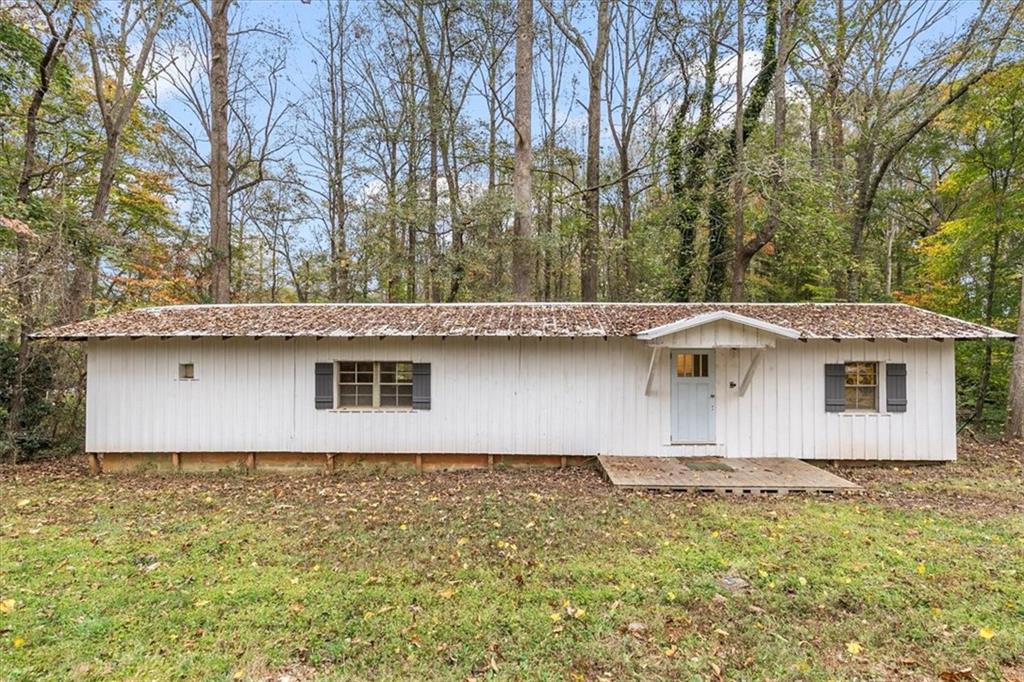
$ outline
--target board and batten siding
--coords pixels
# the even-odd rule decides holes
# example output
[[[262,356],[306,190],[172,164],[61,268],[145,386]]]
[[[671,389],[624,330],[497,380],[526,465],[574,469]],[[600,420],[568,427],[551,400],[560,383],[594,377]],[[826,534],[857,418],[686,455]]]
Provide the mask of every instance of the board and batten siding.
[[[669,351],[660,351],[649,395],[644,393],[652,348],[634,339],[564,338],[450,338],[319,339],[112,339],[88,342],[87,451],[92,452],[247,452],[428,453],[784,457],[838,459],[949,460],[956,456],[953,342],[923,341],[797,341],[774,339],[775,348],[766,348],[743,397],[738,388],[757,348],[716,348],[716,445],[671,445]],[[353,412],[314,409],[315,363],[340,360],[431,362],[431,410]],[[880,413],[825,413],[824,364],[858,360],[905,363],[907,371],[907,412],[886,414],[884,370],[880,366]],[[195,381],[178,380],[178,363],[194,363]]]

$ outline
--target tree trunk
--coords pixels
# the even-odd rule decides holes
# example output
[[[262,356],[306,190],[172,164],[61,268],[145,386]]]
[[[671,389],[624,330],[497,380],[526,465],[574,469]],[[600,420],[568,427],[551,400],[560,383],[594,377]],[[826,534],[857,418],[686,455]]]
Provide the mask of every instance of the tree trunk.
[[[717,162],[712,180],[711,196],[708,205],[709,253],[708,277],[704,296],[705,300],[719,300],[728,277],[728,267],[732,257],[728,250],[728,228],[726,218],[728,188],[736,167],[736,138],[726,137],[727,143]],[[774,81],[777,64],[777,0],[766,0],[765,34],[762,46],[761,66],[751,90],[745,110],[735,113],[742,122],[739,137],[744,143],[758,126],[762,110]]]
[[[986,339],[984,358],[980,374],[973,415],[973,421],[979,423],[983,420],[985,404],[988,399],[991,377],[993,346],[993,339]],[[998,234],[993,240],[988,271],[986,276],[985,325],[991,327],[994,319],[994,304],[996,284],[1001,248],[1001,239]],[[997,210],[997,215],[1001,212]]]
[[[779,40],[773,84],[773,146],[769,179],[768,216],[763,226],[752,239],[737,244],[733,267],[733,301],[745,300],[745,280],[754,257],[773,239],[781,224],[781,213],[783,204],[781,196],[784,186],[782,170],[786,123],[785,77],[788,54],[792,50],[795,33],[791,28],[798,8],[799,0],[794,0],[780,8]]]
[[[681,238],[676,257],[675,283],[671,295],[672,301],[685,302],[690,300],[696,255],[695,246],[698,220],[707,178],[707,157],[713,142],[712,128],[714,124],[715,89],[717,82],[718,52],[718,39],[717,33],[709,43],[704,68],[704,81],[698,121],[685,157],[682,142],[687,124],[688,109],[682,104],[677,108],[669,134],[667,168],[674,207],[673,220]]]
[[[531,181],[532,159],[532,78],[533,62],[532,58],[534,30],[533,23],[533,0],[517,0],[517,31],[515,65],[515,91],[514,114],[515,157],[513,183],[514,207],[512,257],[513,293],[514,300],[528,300],[531,296],[530,276],[533,268],[532,245],[532,185]]]
[[[744,0],[737,0],[737,55],[734,136],[735,162],[733,207],[734,265],[732,274],[731,301],[742,301],[744,297],[744,283],[746,271],[746,263],[744,259],[745,228],[744,213],[744,197],[745,193],[743,111],[744,104],[743,91],[743,74],[745,43],[744,38]]]
[[[586,219],[581,247],[581,297],[583,301],[596,301],[598,297],[598,279],[600,244],[600,146],[601,124],[601,95],[605,56],[608,47],[610,20],[609,0],[598,0],[597,32],[595,50],[588,66],[589,80],[586,175],[585,180],[584,203]]]
[[[209,30],[210,34],[210,177],[211,181],[209,194],[211,273],[210,295],[214,303],[230,303],[230,238],[228,132],[228,7],[231,0],[210,0]]]
[[[1021,292],[1018,312],[1019,316],[1016,334],[1017,336],[1014,347],[1011,372],[1009,394],[1009,407],[1005,431],[1006,438],[1024,438],[1024,267],[1021,272]]]

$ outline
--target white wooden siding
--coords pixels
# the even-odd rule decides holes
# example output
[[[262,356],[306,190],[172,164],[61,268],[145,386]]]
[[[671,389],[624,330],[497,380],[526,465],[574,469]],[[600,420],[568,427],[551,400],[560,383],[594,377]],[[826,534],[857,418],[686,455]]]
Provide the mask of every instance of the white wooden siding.
[[[644,393],[652,348],[632,339],[328,339],[211,339],[94,340],[88,344],[87,449],[92,452],[293,452],[689,455],[711,454],[737,457],[784,456],[812,459],[893,459],[939,460],[956,458],[953,342],[776,341],[776,348],[766,349],[744,397],[738,396],[738,388],[756,348],[716,348],[716,446],[671,446],[669,352],[661,351],[649,395]],[[430,362],[432,366],[432,410],[404,412],[349,412],[314,410],[314,363],[342,359]],[[879,375],[881,414],[824,412],[824,364],[853,360],[902,362],[907,364],[908,409],[905,413],[885,414],[884,371]],[[194,362],[196,381],[177,380],[180,362]]]

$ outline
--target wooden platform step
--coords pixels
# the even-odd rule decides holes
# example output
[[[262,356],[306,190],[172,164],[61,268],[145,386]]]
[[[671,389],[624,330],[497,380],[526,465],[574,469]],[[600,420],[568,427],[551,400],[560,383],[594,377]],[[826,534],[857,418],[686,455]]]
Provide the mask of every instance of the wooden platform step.
[[[599,456],[598,461],[606,477],[615,486],[630,489],[712,492],[722,494],[778,495],[794,492],[835,493],[861,490],[858,485],[813,465],[794,458],[723,458]]]

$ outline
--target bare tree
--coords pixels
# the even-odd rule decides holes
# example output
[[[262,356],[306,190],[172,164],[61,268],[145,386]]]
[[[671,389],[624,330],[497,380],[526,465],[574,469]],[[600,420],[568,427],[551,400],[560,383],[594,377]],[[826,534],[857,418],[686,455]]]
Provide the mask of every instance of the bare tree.
[[[651,4],[638,5],[632,2],[613,6],[614,40],[610,41],[606,96],[610,131],[617,158],[616,168],[619,193],[619,236],[623,245],[623,251],[609,278],[609,285],[613,298],[620,298],[632,279],[632,262],[628,250],[632,229],[635,193],[635,177],[643,166],[653,164],[651,156],[655,149],[654,145],[647,145],[641,158],[637,159],[635,147],[638,126],[645,121],[650,122],[647,132],[653,140],[660,137],[663,120],[656,110],[660,100],[658,89],[663,76],[665,60],[658,54],[658,21],[663,17],[662,0],[655,0]]]
[[[515,99],[514,109],[515,164],[513,180],[514,203],[512,265],[514,297],[518,300],[527,300],[531,294],[533,216],[531,175],[532,171],[532,84],[534,29],[533,12],[533,0],[517,0],[516,13]]]
[[[596,31],[593,50],[570,18],[571,4],[566,4],[556,12],[550,0],[541,0],[542,5],[568,40],[574,46],[588,73],[587,129],[587,155],[583,198],[586,220],[582,238],[580,255],[581,267],[581,297],[583,301],[596,301],[598,297],[599,254],[601,249],[600,220],[600,151],[602,82],[611,27],[610,0],[598,0],[597,9]]]
[[[536,279],[541,300],[551,300],[559,290],[556,279],[562,278],[565,272],[555,264],[556,247],[555,216],[557,188],[556,181],[561,175],[558,169],[559,161],[558,140],[569,119],[570,110],[561,106],[566,77],[568,42],[556,27],[550,14],[545,13],[545,21],[541,24],[542,38],[543,69],[534,76],[535,94],[539,110],[545,113],[538,120],[542,141],[540,152],[543,163],[543,188],[542,209],[538,223],[539,244],[541,253],[536,265]],[[568,99],[573,100],[575,93],[575,80]]]
[[[204,8],[205,0],[192,0],[193,4],[207,27],[209,39],[209,120],[208,125],[209,147],[209,203],[211,271],[210,294],[214,303],[226,303],[230,301],[230,215],[229,206],[228,85],[229,59],[228,36],[229,23],[228,10],[231,0],[209,0],[209,12]]]
[[[210,225],[210,298],[217,303],[230,302],[232,266],[231,262],[232,196],[266,180],[269,166],[279,159],[290,140],[278,129],[292,107],[280,97],[279,83],[286,66],[285,52],[277,42],[281,36],[269,27],[228,25],[228,0],[210,0],[210,12],[205,11],[201,0],[191,0],[196,12],[192,20],[181,23],[179,34],[170,38],[157,57],[167,82],[181,106],[161,108],[162,114],[169,123],[167,132],[178,149],[167,154],[167,161],[185,182],[207,193]],[[259,36],[259,49],[242,38]],[[195,135],[192,117],[202,133]],[[205,74],[205,83],[195,76]],[[239,233],[238,242],[244,241],[244,234]]]
[[[348,3],[338,0],[327,3],[325,16],[317,36],[305,39],[316,57],[314,78],[310,85],[309,106],[299,110],[305,130],[301,137],[302,146],[311,158],[312,171],[322,182],[322,189],[309,188],[320,196],[324,207],[322,219],[327,227],[329,249],[329,275],[331,300],[344,301],[351,299],[349,276],[351,265],[347,234],[349,210],[346,186],[350,176],[355,172],[349,159],[353,126],[348,72],[350,44],[353,39]]]

